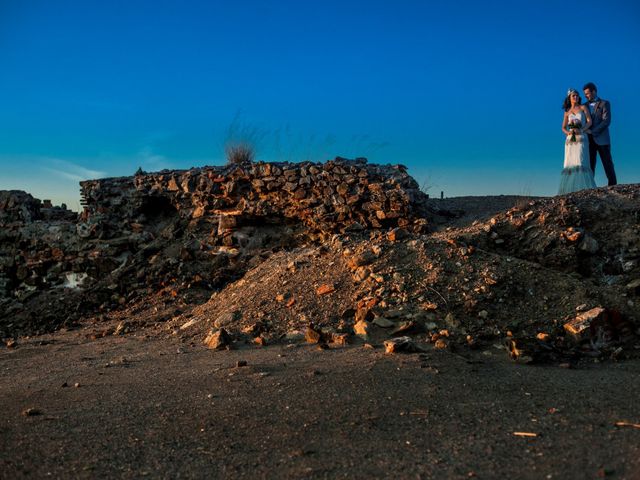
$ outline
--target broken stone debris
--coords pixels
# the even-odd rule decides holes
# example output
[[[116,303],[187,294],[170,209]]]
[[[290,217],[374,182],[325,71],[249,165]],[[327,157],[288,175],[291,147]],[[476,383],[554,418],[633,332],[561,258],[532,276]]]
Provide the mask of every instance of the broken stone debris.
[[[596,336],[598,331],[606,327],[608,314],[604,308],[600,307],[596,307],[585,312],[580,313],[572,320],[564,324],[564,330],[568,333],[577,341],[583,341]]]
[[[217,331],[213,331],[205,338],[204,343],[208,348],[216,350],[228,349],[232,348],[233,340],[225,329],[223,327]]]
[[[385,352],[389,354],[400,353],[415,353],[425,351],[415,343],[411,337],[407,336],[403,336],[384,341]]]
[[[26,417],[30,417],[42,415],[42,411],[40,409],[31,407],[32,408],[27,408],[22,411],[22,415]]]
[[[372,165],[362,158],[351,160],[339,158],[323,163],[253,163],[153,173],[138,172],[136,176],[81,181],[83,212],[79,215],[63,207],[55,207],[21,191],[0,191],[0,337],[49,331],[97,312],[110,312],[162,292],[176,301],[201,302],[213,291],[236,279],[257,263],[265,250],[281,248],[298,235],[309,240],[325,238],[329,233],[399,227],[424,231],[425,224],[420,211],[426,197],[403,166]],[[331,294],[335,286],[322,286],[318,295]]]
[[[369,339],[372,327],[385,330],[380,335],[420,335],[425,329],[434,348],[490,346],[513,330],[516,350],[524,353],[541,342],[556,349],[571,348],[561,340],[580,336],[562,328],[574,305],[597,300],[625,321],[608,320],[634,334],[637,315],[638,232],[626,226],[637,210],[637,186],[618,186],[614,196],[600,192],[579,193],[570,197],[530,202],[463,229],[451,229],[424,236],[428,208],[404,168],[339,159],[325,164],[255,164],[176,171],[83,182],[85,210],[76,221],[61,214],[46,221],[36,201],[19,194],[3,212],[0,246],[0,333],[4,338],[51,329],[99,311],[102,318],[117,312],[137,319],[142,313],[155,323],[176,321],[173,331],[180,335],[204,335],[202,328],[222,329],[259,344],[283,338],[304,338],[304,327],[313,319],[329,344],[355,333]],[[268,261],[278,252],[295,252],[304,245],[317,253],[305,260],[284,254],[287,275],[279,278],[277,306],[273,290],[269,299],[259,299],[260,286],[245,275],[278,266]],[[307,288],[314,300],[288,283],[294,274],[302,284],[306,273],[314,281]],[[620,227],[611,229],[615,214],[599,225],[603,208],[620,216]],[[601,345],[606,336],[584,333],[590,344]],[[259,320],[264,326],[260,331],[244,332],[244,327]],[[333,255],[320,276],[315,265]],[[347,278],[333,276],[342,267],[348,272]],[[354,312],[345,318],[339,313],[348,307]],[[606,328],[600,333],[621,332],[621,328]],[[534,338],[542,331],[550,337]],[[451,335],[439,334],[446,327]]]

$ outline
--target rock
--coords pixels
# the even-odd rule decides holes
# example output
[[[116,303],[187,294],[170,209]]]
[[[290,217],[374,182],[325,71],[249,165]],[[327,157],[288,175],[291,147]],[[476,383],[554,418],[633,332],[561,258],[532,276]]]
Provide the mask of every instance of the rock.
[[[383,317],[375,317],[372,323],[377,326],[383,328],[390,328],[396,326],[395,322],[394,322]]]
[[[539,339],[525,337],[521,338],[508,337],[504,344],[511,360],[517,363],[529,364],[550,361],[558,361],[555,349],[547,342]]]
[[[582,241],[579,245],[579,249],[587,253],[591,254],[595,254],[598,250],[599,246],[597,241],[591,236],[588,234],[584,236]]]
[[[192,214],[192,218],[196,219],[204,216],[206,212],[206,210],[204,206],[199,206],[195,208]]]
[[[179,330],[184,330],[196,324],[197,323],[197,319],[195,318],[193,318],[183,324],[179,327]]]
[[[370,321],[374,319],[374,316],[370,308],[364,307],[360,307],[356,310],[354,319],[356,323],[363,321]]]
[[[239,368],[246,367],[248,364],[246,360],[238,360],[236,363],[236,368]]]
[[[114,336],[122,335],[128,332],[129,326],[126,321],[122,321],[120,322],[119,322],[115,329],[113,333]]]
[[[448,348],[448,344],[446,340],[442,338],[440,338],[435,341],[434,346],[437,349],[444,349]]]
[[[634,295],[640,295],[640,279],[635,279],[626,285],[626,288],[629,294]]]
[[[445,322],[448,327],[453,329],[457,329],[460,325],[460,323],[450,311],[445,317]]]
[[[344,231],[347,232],[355,232],[364,230],[365,228],[361,223],[357,222],[353,222],[351,223],[345,227]],[[355,196],[349,198],[348,203],[351,204],[355,203],[355,202],[359,201],[359,197]]]
[[[414,353],[424,351],[416,345],[410,337],[406,336],[402,336],[384,341],[385,353],[392,354],[401,352],[406,353]]]
[[[306,328],[305,333],[305,339],[307,343],[325,343],[323,333],[317,328],[312,324]]]
[[[27,408],[21,412],[22,415],[27,417],[36,416],[42,415],[42,411],[36,408]]]
[[[421,306],[424,310],[429,311],[433,311],[438,309],[438,305],[436,303],[428,301],[421,303]]]
[[[369,277],[379,284],[384,283],[384,276],[378,273],[373,273],[372,271],[369,275]]]
[[[365,250],[365,251],[352,257],[349,262],[350,268],[355,269],[363,266],[368,265],[375,261],[376,257],[373,252],[369,250]]]
[[[607,310],[601,307],[597,307],[579,314],[572,320],[564,324],[564,329],[576,342],[581,342],[590,338],[596,334],[596,330],[605,326],[607,319]]]
[[[237,225],[237,220],[236,216],[226,215],[220,215],[219,219],[218,228],[218,235],[222,235],[233,230]]]
[[[267,330],[267,326],[261,321],[257,321],[250,324],[242,328],[242,333],[252,336],[257,336]]]
[[[362,282],[368,278],[370,273],[370,271],[368,267],[359,267],[353,272],[352,277],[354,281],[358,283]]]
[[[582,238],[584,234],[582,230],[576,229],[572,228],[574,227],[569,227],[566,231],[561,234],[569,241],[569,242],[574,243],[578,241]]]
[[[293,342],[297,342],[301,341],[305,339],[305,332],[304,332],[297,330],[293,330],[288,332],[287,332],[284,337],[286,341]]]
[[[324,284],[322,285],[316,289],[316,294],[319,295],[325,295],[331,293],[335,291],[335,286],[333,285],[328,284]]]
[[[240,312],[228,312],[224,313],[219,316],[214,320],[213,324],[215,328],[221,328],[232,324],[240,318]]]
[[[410,235],[407,231],[402,228],[394,228],[387,233],[387,239],[392,242],[400,241],[406,239],[410,237]]]
[[[407,313],[400,309],[390,309],[385,312],[386,317],[390,319],[398,319],[406,315],[406,314]]]
[[[391,333],[391,335],[401,335],[421,333],[424,332],[424,325],[420,323],[413,320],[409,320],[401,323]]]
[[[371,332],[371,323],[367,321],[361,320],[354,324],[354,333],[359,336],[366,339],[369,335]]]
[[[336,345],[346,346],[349,342],[349,334],[347,333],[333,333],[331,336],[331,342]]]
[[[222,328],[217,331],[213,331],[205,338],[204,343],[208,348],[217,350],[228,349],[232,348],[232,339],[224,328]]]

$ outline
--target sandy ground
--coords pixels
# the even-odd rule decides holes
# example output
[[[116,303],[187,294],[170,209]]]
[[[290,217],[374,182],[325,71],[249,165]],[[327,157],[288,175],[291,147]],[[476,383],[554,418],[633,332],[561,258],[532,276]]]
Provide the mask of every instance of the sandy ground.
[[[0,349],[0,404],[3,408],[0,429],[0,477],[5,478],[354,478],[504,478],[539,479],[640,478],[640,428],[614,425],[618,422],[640,423],[640,361],[586,363],[577,368],[511,364],[503,351],[496,349],[469,357],[435,350],[413,355],[385,355],[383,351],[354,346],[323,350],[304,344],[241,348],[233,351],[214,352],[170,338],[146,337],[143,333],[90,340],[79,330],[23,340],[13,349]],[[237,361],[246,361],[248,366],[236,367]],[[536,436],[517,436],[516,431]]]

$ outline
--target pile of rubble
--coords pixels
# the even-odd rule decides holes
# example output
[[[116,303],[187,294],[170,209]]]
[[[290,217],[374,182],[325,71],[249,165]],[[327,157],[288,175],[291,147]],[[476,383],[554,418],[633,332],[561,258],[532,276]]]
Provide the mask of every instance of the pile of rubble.
[[[578,193],[571,196],[525,202],[491,218],[458,228],[442,226],[439,231],[421,235],[400,229],[336,234],[321,245],[289,249],[269,258],[203,304],[173,319],[167,327],[186,340],[203,339],[214,348],[227,347],[237,342],[261,344],[304,339],[324,345],[358,342],[416,351],[425,348],[469,349],[484,348],[486,353],[506,349],[515,360],[524,362],[548,360],[564,362],[587,355],[598,357],[630,355],[637,351],[640,286],[640,232],[637,215],[640,199],[640,188],[636,185]]]
[[[163,299],[153,308],[164,312],[152,318],[163,319],[176,303],[178,310],[203,301],[275,251],[305,242],[321,241],[332,232],[403,226],[418,231],[425,230],[426,223],[421,212],[426,197],[401,165],[370,165],[363,159],[350,160],[339,158],[325,163],[256,163],[156,173],[81,182],[82,202],[85,208],[79,217],[62,208],[43,208],[38,200],[23,192],[5,192],[0,199],[0,225],[3,231],[0,246],[0,333],[4,337],[48,331],[95,313],[107,313],[136,302],[146,302],[153,296]]]
[[[51,325],[47,329],[55,328],[60,325],[56,311],[64,302],[63,289],[57,289],[55,296],[63,301],[52,309],[43,308],[40,313],[26,309],[19,312],[21,306],[38,296],[45,305],[53,302],[53,298],[47,299],[40,297],[40,293],[74,283],[73,264],[78,245],[75,239],[75,225],[78,215],[63,206],[52,206],[50,201],[41,201],[22,191],[0,191],[0,334],[4,337],[37,331],[37,324]],[[75,308],[77,301],[71,308]]]
[[[567,196],[527,201],[509,199],[511,208],[467,222],[464,201],[458,209],[446,208],[451,202],[427,199],[403,166],[381,166],[339,158],[322,164],[256,163],[173,171],[81,182],[84,211],[81,215],[44,205],[23,192],[0,192],[0,335],[5,338],[48,331],[83,320],[105,324],[104,334],[120,334],[145,328],[216,348],[287,341],[310,341],[324,347],[352,342],[384,346],[390,351],[419,351],[430,348],[459,350],[482,348],[485,353],[506,350],[517,361],[555,360],[564,362],[583,355],[619,357],[637,352],[640,284],[640,186],[630,185],[580,192]],[[468,211],[486,211],[487,206],[469,204]]]
[[[55,221],[69,221],[74,222],[77,218],[77,214],[67,208],[65,204],[58,206],[53,206],[50,200],[46,200],[42,201],[23,191],[12,190],[10,191],[0,191],[0,225],[7,227],[17,224],[24,223],[29,223],[38,220],[50,222]]]

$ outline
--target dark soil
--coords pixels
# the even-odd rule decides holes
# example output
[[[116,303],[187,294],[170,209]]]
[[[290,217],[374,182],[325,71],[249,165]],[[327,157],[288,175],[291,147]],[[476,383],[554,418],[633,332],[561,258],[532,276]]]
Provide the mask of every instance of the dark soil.
[[[65,332],[25,341],[15,349],[0,352],[3,415],[0,451],[2,478],[308,478],[505,478],[542,479],[597,478],[636,479],[640,474],[640,428],[614,425],[618,422],[638,423],[639,361],[583,365],[576,369],[515,365],[499,350],[465,356],[434,350],[418,355],[390,355],[356,346],[319,350],[313,345],[284,345],[219,352],[170,340],[134,335],[87,340],[84,332]],[[237,361],[247,361],[246,367],[236,367]],[[517,436],[517,431],[537,436]]]
[[[0,439],[0,478],[334,478],[640,478],[639,345],[637,338],[639,253],[638,205],[640,186],[622,186],[554,198],[474,197],[429,201],[434,211],[433,234],[392,238],[385,232],[359,232],[291,246],[243,260],[241,278],[233,279],[212,295],[187,285],[178,291],[170,285],[111,312],[85,318],[78,328],[45,335],[7,339],[0,351],[0,401],[3,411]],[[616,313],[617,322],[580,344],[570,343],[561,327],[577,313],[600,305]],[[421,329],[409,332],[422,353],[386,355],[381,342],[412,322]],[[305,344],[299,337],[310,322],[327,337],[347,329],[351,346]],[[233,351],[213,351],[202,345],[206,334],[224,326],[235,341]],[[392,329],[374,325],[366,341],[353,334],[355,311],[369,309],[367,320],[391,322]],[[516,364],[509,359],[504,340],[515,342],[521,354]],[[268,346],[254,345],[258,335]],[[335,290],[318,294],[323,285]]]

